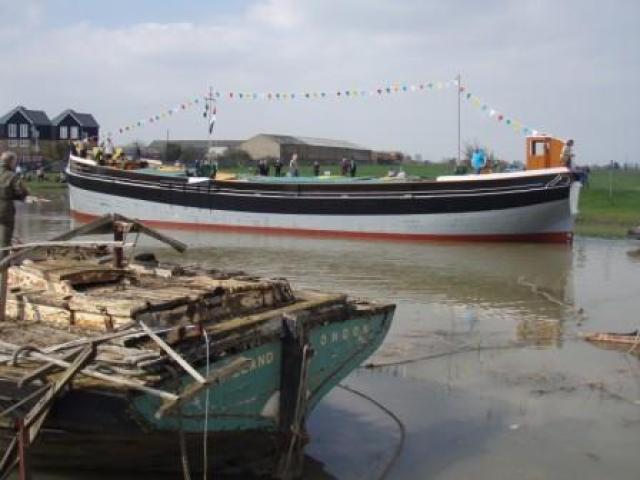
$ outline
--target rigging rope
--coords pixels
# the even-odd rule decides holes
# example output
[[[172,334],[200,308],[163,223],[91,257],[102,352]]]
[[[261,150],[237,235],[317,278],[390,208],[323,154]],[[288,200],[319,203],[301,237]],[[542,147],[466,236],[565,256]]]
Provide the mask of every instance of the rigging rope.
[[[207,480],[208,472],[208,426],[209,410],[210,388],[206,388],[205,405],[205,413],[203,433],[203,479]],[[206,329],[202,328],[203,336],[205,340],[206,354],[206,378],[208,379],[210,372],[210,349],[209,338]]]
[[[393,454],[382,472],[378,478],[378,480],[382,480],[386,479],[393,466],[397,460],[404,446],[406,435],[406,429],[402,421],[389,409],[371,397],[361,392],[343,384],[339,384],[338,387],[367,400],[379,408],[395,421],[399,429],[400,434],[400,438]]]

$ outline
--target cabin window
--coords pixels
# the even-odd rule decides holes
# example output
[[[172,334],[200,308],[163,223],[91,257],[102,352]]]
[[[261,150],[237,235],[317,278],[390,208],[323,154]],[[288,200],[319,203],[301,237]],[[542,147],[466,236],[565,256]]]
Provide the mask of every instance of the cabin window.
[[[73,139],[78,139],[79,137],[79,130],[77,126],[71,126],[70,129],[70,138]]]
[[[23,138],[28,138],[29,136],[29,125],[27,124],[20,124],[20,137]]]
[[[66,126],[61,126],[59,131],[59,135],[60,139],[67,139],[68,137],[68,127]]]
[[[11,138],[16,138],[17,136],[17,125],[15,124],[8,124],[8,137]]]
[[[533,156],[539,156],[546,155],[547,151],[547,145],[545,141],[540,141],[536,142],[532,142],[532,152],[531,152]]]

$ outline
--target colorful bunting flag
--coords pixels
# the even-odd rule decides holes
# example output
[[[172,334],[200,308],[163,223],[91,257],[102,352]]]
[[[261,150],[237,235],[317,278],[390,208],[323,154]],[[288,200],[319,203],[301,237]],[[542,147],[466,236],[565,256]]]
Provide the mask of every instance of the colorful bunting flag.
[[[253,100],[282,101],[296,100],[302,101],[333,98],[338,99],[356,99],[370,97],[408,93],[422,92],[426,90],[440,90],[454,86],[461,96],[490,117],[511,127],[516,131],[528,135],[536,135],[539,131],[522,124],[520,121],[508,118],[502,113],[471,93],[465,85],[455,79],[447,81],[433,81],[417,83],[393,83],[370,89],[355,88],[347,89],[338,89],[332,94],[322,91],[282,92],[283,91],[269,92],[211,91],[208,95],[189,99],[172,108],[125,126],[119,127],[113,130],[121,134],[152,123],[156,123],[174,114],[191,108],[203,101],[205,109],[203,113],[204,118],[209,117],[209,131],[211,132],[216,121],[216,112],[215,99],[231,101],[249,101]]]

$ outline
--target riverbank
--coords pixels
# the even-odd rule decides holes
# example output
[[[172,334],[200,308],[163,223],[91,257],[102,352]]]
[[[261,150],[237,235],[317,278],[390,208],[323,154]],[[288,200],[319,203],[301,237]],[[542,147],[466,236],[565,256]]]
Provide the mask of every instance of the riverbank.
[[[621,238],[626,236],[628,230],[640,224],[640,170],[596,170],[589,175],[589,182],[581,191],[579,211],[576,227],[576,235],[610,238]],[[27,183],[28,187],[33,194],[46,196],[66,189],[66,184],[57,181],[57,175],[49,174],[44,181],[33,180]],[[428,178],[432,178],[451,172],[447,164],[437,164],[417,165],[410,164],[401,166],[407,174]],[[390,169],[396,169],[398,166],[378,165],[363,165],[358,167],[358,176],[385,176]],[[303,176],[312,175],[311,167],[304,166],[301,170]],[[245,168],[238,168],[235,173],[253,173]],[[323,171],[328,169],[321,167]]]
[[[582,189],[580,201],[580,213],[577,220],[576,231],[577,235],[614,238],[626,236],[628,230],[640,224],[640,170],[598,170],[590,173],[588,184]]]

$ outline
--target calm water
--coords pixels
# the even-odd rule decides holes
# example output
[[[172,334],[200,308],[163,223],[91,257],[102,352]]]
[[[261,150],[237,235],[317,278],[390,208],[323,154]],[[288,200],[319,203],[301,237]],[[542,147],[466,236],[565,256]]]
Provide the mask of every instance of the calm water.
[[[247,235],[170,232],[192,246],[182,260],[222,269],[242,270],[261,275],[287,277],[295,286],[318,288],[392,301],[399,305],[392,329],[380,351],[370,361],[389,366],[355,371],[344,383],[374,398],[395,413],[406,427],[406,443],[388,478],[397,479],[631,479],[640,478],[640,360],[624,352],[599,349],[579,339],[577,333],[590,330],[629,331],[640,326],[640,243],[578,238],[572,247],[552,245],[428,244],[317,240]],[[374,479],[383,471],[400,438],[397,425],[381,409],[345,390],[335,389],[319,406],[310,418],[309,478]],[[63,196],[53,202],[20,209],[17,234],[22,240],[48,237],[71,227]],[[156,252],[164,259],[177,260],[179,256],[161,248]],[[67,475],[43,473],[37,479],[79,478]],[[157,244],[148,243],[147,248],[159,249]]]

